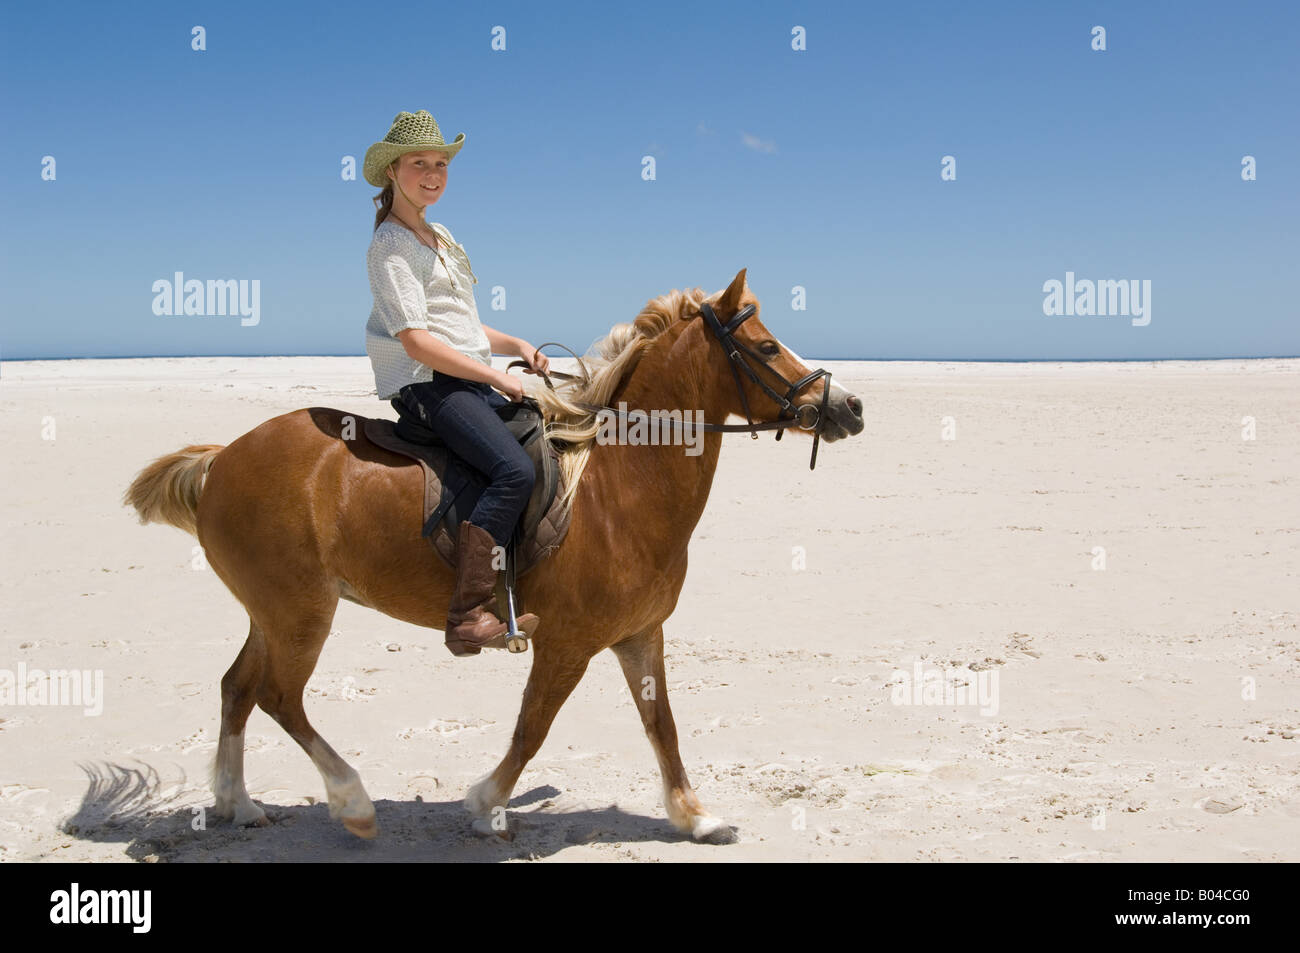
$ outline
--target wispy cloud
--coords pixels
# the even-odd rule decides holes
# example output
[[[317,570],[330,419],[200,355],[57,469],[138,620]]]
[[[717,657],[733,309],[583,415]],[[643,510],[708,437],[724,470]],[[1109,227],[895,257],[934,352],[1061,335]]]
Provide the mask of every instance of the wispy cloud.
[[[715,130],[709,126],[702,120],[697,123],[697,133],[701,135],[715,135]]]
[[[773,153],[777,150],[774,142],[761,139],[749,133],[741,132],[742,141],[745,146],[756,151],[768,153]]]

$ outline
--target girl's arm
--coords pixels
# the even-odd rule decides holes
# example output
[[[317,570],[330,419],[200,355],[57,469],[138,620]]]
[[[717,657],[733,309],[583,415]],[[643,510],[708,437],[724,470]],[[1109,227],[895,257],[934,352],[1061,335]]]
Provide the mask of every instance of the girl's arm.
[[[499,387],[503,373],[463,354],[434,337],[431,333],[423,329],[406,329],[396,335],[408,355],[413,359],[441,373],[460,378],[484,383]]]
[[[480,322],[482,328],[488,338],[492,353],[517,356],[521,356],[521,346],[524,342],[518,338],[496,330]]]
[[[523,339],[500,332],[480,322],[483,329],[489,341],[492,353],[518,356],[529,362],[532,369],[545,371],[549,369],[549,361],[545,354],[539,354],[536,362],[532,363],[534,348],[530,343]]]

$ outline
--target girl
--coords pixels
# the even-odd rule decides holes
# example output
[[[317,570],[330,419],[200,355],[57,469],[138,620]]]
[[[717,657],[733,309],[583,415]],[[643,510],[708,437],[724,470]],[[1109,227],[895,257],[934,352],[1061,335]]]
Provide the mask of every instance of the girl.
[[[471,284],[477,282],[464,249],[441,224],[425,222],[424,210],[438,201],[446,188],[448,164],[465,143],[463,132],[446,144],[432,115],[422,109],[416,113],[399,112],[386,136],[367,150],[362,170],[367,182],[384,190],[375,200],[378,209],[367,261],[374,304],[366,329],[366,343],[380,399],[398,398],[444,441],[449,450],[478,470],[489,481],[470,516],[459,526],[456,579],[445,628],[446,644],[454,655],[478,654],[482,645],[506,632],[507,625],[483,607],[496,588],[493,546],[505,546],[531,495],[535,475],[531,460],[493,409],[508,402],[493,387],[517,402],[524,396],[521,381],[491,366],[492,352],[523,357],[531,374],[547,370],[550,362],[527,342],[480,323]],[[518,617],[518,627],[531,638],[540,620],[532,613]]]

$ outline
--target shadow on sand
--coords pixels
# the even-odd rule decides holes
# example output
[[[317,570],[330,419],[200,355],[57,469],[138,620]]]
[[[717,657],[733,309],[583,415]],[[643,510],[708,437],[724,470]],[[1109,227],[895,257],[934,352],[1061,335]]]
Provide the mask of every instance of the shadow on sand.
[[[329,816],[327,804],[280,806],[260,802],[272,824],[266,827],[241,828],[212,814],[210,793],[190,790],[182,794],[164,795],[158,774],[149,764],[138,768],[106,763],[78,765],[87,777],[87,789],[77,810],[58,825],[61,832],[85,841],[122,844],[125,857],[142,862],[441,862],[493,862],[547,858],[575,845],[689,842],[690,836],[679,832],[665,819],[627,813],[616,806],[558,813],[546,810],[561,792],[552,786],[540,786],[512,798],[508,815],[513,840],[476,835],[461,801],[375,800],[380,835],[372,841],[359,840]],[[184,780],[174,788],[184,791]]]

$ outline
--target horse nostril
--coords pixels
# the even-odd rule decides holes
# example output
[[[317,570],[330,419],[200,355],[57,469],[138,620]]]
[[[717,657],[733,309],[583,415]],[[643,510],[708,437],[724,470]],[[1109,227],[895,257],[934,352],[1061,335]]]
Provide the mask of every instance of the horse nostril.
[[[846,404],[855,416],[860,416],[862,411],[862,403],[856,396],[850,395],[847,399]]]

